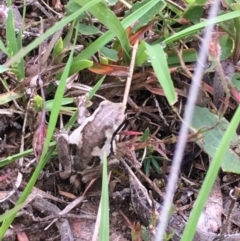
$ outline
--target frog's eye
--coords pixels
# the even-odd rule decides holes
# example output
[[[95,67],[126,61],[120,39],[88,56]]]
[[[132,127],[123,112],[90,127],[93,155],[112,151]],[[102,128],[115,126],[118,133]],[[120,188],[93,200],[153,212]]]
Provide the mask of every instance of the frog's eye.
[[[77,145],[72,143],[70,143],[69,146],[69,148],[71,156],[76,156],[77,152]]]

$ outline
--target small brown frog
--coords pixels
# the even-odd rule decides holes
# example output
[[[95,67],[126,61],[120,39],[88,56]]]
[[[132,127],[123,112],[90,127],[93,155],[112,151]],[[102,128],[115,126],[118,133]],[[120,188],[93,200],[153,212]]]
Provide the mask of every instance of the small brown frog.
[[[125,105],[121,103],[115,103],[105,100],[100,103],[99,107],[95,110],[93,114],[85,119],[82,124],[69,135],[65,133],[59,134],[57,138],[57,147],[59,160],[63,167],[64,171],[59,174],[62,179],[70,178],[71,173],[78,173],[82,174],[86,170],[96,166],[103,160],[104,153],[106,153],[106,156],[110,155],[112,143],[113,135],[124,119]]]

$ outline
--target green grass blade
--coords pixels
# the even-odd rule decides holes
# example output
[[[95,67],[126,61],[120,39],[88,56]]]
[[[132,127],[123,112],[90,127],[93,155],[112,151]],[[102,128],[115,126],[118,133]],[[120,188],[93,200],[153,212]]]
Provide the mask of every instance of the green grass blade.
[[[3,65],[0,65],[0,73],[2,73],[9,70],[9,68]]]
[[[17,212],[21,209],[25,207],[27,204],[23,203],[23,204],[13,206],[15,207],[13,208],[9,211],[8,211],[5,213],[1,215],[0,220],[1,222],[8,218],[11,214],[12,215]]]
[[[65,37],[63,41],[63,48],[66,48],[71,42],[72,36],[74,32],[74,29],[76,25],[76,21],[77,20],[73,21],[68,31],[66,36]]]
[[[27,156],[33,153],[33,149],[32,148],[27,150],[26,150],[22,152],[15,154],[6,158],[2,159],[0,163],[0,167],[3,167],[19,159],[19,158]],[[54,147],[55,149],[56,143],[56,142],[54,141],[50,143],[49,147]]]
[[[93,65],[93,61],[92,61],[85,59],[86,60],[81,60],[77,62],[72,63],[71,66],[70,70],[69,75],[70,76],[84,69],[91,67]]]
[[[27,186],[16,204],[17,205],[21,205],[26,199],[28,195],[25,194],[30,192],[32,190],[33,186],[37,179],[38,175],[37,176],[35,175],[34,174],[39,174],[41,171],[43,167],[44,166],[40,163],[39,163],[35,170],[35,171],[29,182]],[[16,212],[12,213],[12,210],[7,211],[11,213],[11,215],[8,215],[8,213],[3,214],[8,216],[9,217],[5,220],[4,220],[0,228],[0,240],[2,240],[8,228],[12,222],[16,215]],[[47,154],[45,159],[48,160],[49,160],[54,150],[55,149],[51,149],[48,154]],[[2,218],[2,215],[1,214],[0,219]],[[46,164],[46,161],[45,162]]]
[[[22,203],[26,200],[32,189],[41,171],[45,165],[46,163],[50,158],[55,149],[56,148],[51,148],[47,155],[47,153],[52,137],[56,124],[61,105],[61,100],[63,96],[65,89],[67,77],[70,69],[71,64],[76,42],[77,38],[77,31],[76,33],[74,43],[71,53],[61,78],[60,83],[57,89],[55,96],[55,100],[53,104],[53,108],[51,114],[48,127],[47,136],[44,145],[43,152],[42,152],[40,160],[37,167],[34,172],[27,186],[17,202],[17,205]],[[0,239],[1,241],[6,231],[12,222],[16,215],[16,212],[9,217],[9,218],[4,221],[0,229]]]
[[[89,97],[90,101],[91,99],[96,93],[98,89],[99,89],[103,82],[105,78],[105,76],[103,76],[94,86],[90,92],[89,93]]]
[[[195,33],[199,30],[213,23],[211,22],[218,23],[236,18],[240,16],[240,10],[235,10],[235,11],[224,14],[214,18],[213,19],[204,21],[200,23],[194,25],[190,27],[178,32],[173,35],[165,40],[164,39],[164,43],[168,44],[175,41],[182,39]]]
[[[189,240],[193,240],[193,239],[198,221],[210,192],[217,176],[223,159],[230,145],[230,143],[235,132],[239,124],[240,118],[240,106],[239,106],[234,115],[225,133],[214,157],[208,170],[201,189],[198,196],[193,209],[188,220],[186,227],[182,236],[181,241]]]
[[[2,51],[7,55],[9,55],[7,48],[6,48],[1,39],[0,40],[0,50]]]
[[[130,45],[126,32],[121,23],[113,12],[108,8],[106,4],[102,3],[99,3],[94,6],[88,10],[91,14],[95,16],[99,21],[109,28],[109,30],[113,32],[120,42],[123,49],[129,58],[129,54],[131,50]],[[75,0],[73,1],[80,5],[83,6],[89,1],[83,0]]]
[[[99,2],[101,2],[101,0],[93,0],[91,1],[83,7],[69,16],[56,23],[53,27],[46,31],[46,32],[36,39],[34,41],[24,48],[23,48],[6,63],[5,66],[9,67],[20,59],[22,58],[32,50],[38,46],[40,44],[47,38],[49,37],[64,26],[75,19],[82,13]]]
[[[105,153],[103,161],[103,172],[102,183],[101,202],[101,212],[100,225],[99,240],[102,241],[109,241],[109,236],[110,232],[109,225],[109,202],[108,183],[107,162],[107,158]]]
[[[17,37],[17,43],[18,49],[19,51],[22,47],[23,35],[24,28],[24,24],[23,24],[25,20],[26,12],[26,0],[24,0],[24,4],[22,20],[22,24]],[[23,80],[25,77],[25,62],[23,57],[20,62],[19,60],[18,63],[18,67],[19,75],[18,79],[21,80]]]
[[[62,50],[63,50],[68,46],[70,45],[72,38],[74,30],[76,24],[76,20],[75,20],[73,21],[72,22],[70,28],[68,30],[67,34],[63,40],[61,38],[62,42],[61,40],[63,47],[62,45]],[[62,63],[62,61],[65,55],[64,51],[60,53],[59,53],[57,57],[57,61],[55,58],[55,63]]]
[[[11,8],[9,8],[8,15],[6,23],[6,33],[7,45],[9,57],[11,57],[15,55],[19,50],[19,45],[21,45],[21,39],[20,34],[21,36],[21,30],[18,38],[16,37],[14,20],[13,9]],[[22,80],[23,79],[25,74],[24,63],[23,59],[22,57],[18,63],[14,65],[13,66],[13,71],[16,75],[18,80]],[[11,6],[12,2],[9,0],[8,3],[9,6]]]
[[[105,34],[100,37],[94,42],[90,45],[77,56],[74,60],[74,62],[83,59],[88,59],[100,49],[113,39],[115,35],[114,34],[112,31],[107,31]],[[130,26],[135,22],[142,16],[144,15],[144,13],[156,5],[160,0],[151,0],[151,1],[147,3],[143,6],[124,19],[125,20],[121,21],[123,28],[125,28],[125,29]]]
[[[7,44],[8,50],[10,57],[14,55],[18,52],[18,47],[16,43],[17,41],[15,33],[14,20],[13,12],[12,8],[9,8],[8,15],[6,23],[6,34]],[[11,1],[8,1],[8,5],[10,5],[12,4]]]
[[[19,98],[23,96],[23,93],[19,92],[7,91],[9,92],[6,92],[2,94],[0,94],[0,105],[1,105],[11,102],[11,101]],[[8,90],[7,86],[7,83],[4,82],[6,81],[2,81],[2,83],[6,90],[7,88]],[[6,71],[4,70],[4,68],[2,72]]]
[[[166,56],[162,48],[159,44],[157,45],[150,46],[149,44],[145,43],[146,48],[150,58],[152,66],[160,84],[161,84],[167,99],[170,105],[173,105],[177,100],[176,94],[174,88],[174,87],[170,74],[167,63]]]

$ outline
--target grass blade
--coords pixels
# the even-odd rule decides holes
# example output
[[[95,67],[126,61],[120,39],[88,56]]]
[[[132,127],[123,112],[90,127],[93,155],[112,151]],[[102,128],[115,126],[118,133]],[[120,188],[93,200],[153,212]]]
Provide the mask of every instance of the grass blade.
[[[240,16],[240,10],[235,10],[235,11],[224,14],[214,18],[209,21],[209,20],[204,21],[200,23],[194,25],[179,32],[164,40],[164,43],[168,44],[175,41],[182,39],[195,33],[199,30],[209,25],[213,22],[216,24],[217,23],[218,23],[236,18]]]
[[[55,149],[56,148],[51,148],[47,155],[47,153],[52,137],[56,124],[61,105],[61,100],[63,96],[65,89],[67,77],[70,69],[71,64],[74,51],[75,48],[73,47],[72,49],[67,63],[61,78],[60,83],[56,92],[55,96],[55,100],[53,104],[53,108],[51,114],[48,127],[47,136],[44,145],[43,152],[42,152],[40,160],[27,186],[17,202],[16,205],[21,204],[26,200],[32,189],[41,171],[45,165],[46,163],[50,158]],[[12,222],[16,215],[16,213],[14,213],[9,216],[9,218],[4,221],[0,229],[0,241],[3,238],[5,233]],[[74,45],[72,46],[75,46],[77,38],[77,31],[76,33],[74,43]]]
[[[166,58],[166,56],[161,46],[159,45],[150,46],[149,44],[145,43],[146,48],[150,58],[152,66],[160,84],[161,84],[167,99],[170,105],[173,105],[177,100],[176,94],[175,92],[173,83],[169,72],[168,65]]]
[[[106,4],[102,3],[99,3],[94,6],[88,10],[91,14],[95,16],[99,21],[109,28],[109,30],[113,32],[116,36],[120,42],[123,49],[129,58],[129,54],[131,50],[129,42],[126,32],[121,23],[113,12],[108,8]],[[73,0],[79,5],[83,6],[89,1],[84,0]]]
[[[100,229],[100,234],[99,232],[100,241],[109,241],[109,233],[110,235],[109,226],[109,203],[108,184],[108,180],[107,165],[107,161],[106,154],[104,155],[103,166],[103,171],[102,184],[101,203],[101,210]]]
[[[210,166],[208,170],[201,189],[199,193],[198,197],[194,205],[194,207],[191,213],[189,218],[181,240],[182,241],[187,240],[191,240],[193,239],[198,221],[210,192],[215,181],[221,165],[223,158],[225,155],[227,150],[228,150],[232,137],[236,130],[239,124],[240,116],[240,106],[239,106],[234,115],[224,135],[215,155]]]
[[[109,30],[105,34],[100,37],[94,42],[90,45],[77,56],[74,60],[74,62],[83,59],[88,59],[100,49],[115,37],[114,33]],[[123,28],[125,28],[125,29],[130,26],[135,22],[142,16],[144,15],[144,13],[156,5],[160,0],[151,0],[151,1],[147,3],[143,6],[124,19],[125,20],[121,21]]]
[[[36,39],[34,41],[24,48],[23,48],[4,65],[8,67],[15,63],[20,59],[22,58],[32,50],[42,43],[45,39],[49,37],[64,26],[75,19],[82,13],[99,2],[101,2],[101,0],[93,0],[87,4],[79,10],[75,12],[69,16],[56,23],[53,27],[46,31],[46,32]]]

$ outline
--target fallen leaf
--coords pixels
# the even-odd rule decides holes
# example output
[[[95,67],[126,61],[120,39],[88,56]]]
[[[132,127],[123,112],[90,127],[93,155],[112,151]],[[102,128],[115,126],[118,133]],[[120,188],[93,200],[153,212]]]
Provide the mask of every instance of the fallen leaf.
[[[114,76],[128,76],[129,72],[129,68],[127,66],[113,65],[106,65],[99,63],[95,63],[88,69],[91,71],[98,74]]]

